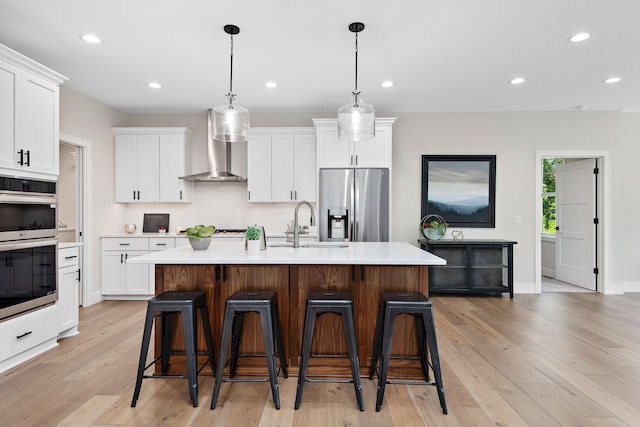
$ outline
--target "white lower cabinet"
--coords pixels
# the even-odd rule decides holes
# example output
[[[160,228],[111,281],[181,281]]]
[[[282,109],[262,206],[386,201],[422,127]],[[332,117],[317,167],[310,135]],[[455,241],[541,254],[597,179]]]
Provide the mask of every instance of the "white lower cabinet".
[[[63,248],[59,250],[58,263],[58,298],[59,330],[58,328],[59,337],[66,337],[74,335],[78,333],[77,327],[79,322],[79,286],[80,274],[78,256],[79,251],[78,247]]]
[[[156,251],[174,248],[177,240],[186,240],[179,237],[103,237],[101,244],[101,278],[102,294],[109,299],[132,299],[142,296],[149,296],[155,294],[155,283],[154,264],[134,264],[126,263],[129,259]]]
[[[149,266],[144,264],[127,264],[127,259],[149,253],[149,238],[102,238],[101,282],[103,295],[150,295],[149,284]]]
[[[5,371],[35,356],[56,346],[58,333],[58,306],[54,304],[19,316],[0,323],[0,372]]]

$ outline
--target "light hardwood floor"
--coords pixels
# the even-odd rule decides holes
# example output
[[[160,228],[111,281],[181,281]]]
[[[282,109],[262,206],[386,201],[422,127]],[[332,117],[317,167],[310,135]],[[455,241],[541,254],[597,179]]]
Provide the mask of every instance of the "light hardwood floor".
[[[224,383],[217,409],[209,410],[212,385],[212,377],[200,377],[199,408],[192,408],[184,380],[144,380],[137,408],[130,407],[146,302],[105,302],[81,310],[80,335],[63,340],[57,348],[0,376],[0,426],[35,426],[48,425],[79,426],[369,426],[634,426],[640,423],[640,293],[617,296],[581,293],[550,293],[539,295],[516,295],[514,299],[489,297],[433,297],[437,331],[449,415],[442,415],[434,387],[388,385],[381,413],[375,413],[376,382],[363,378],[366,412],[358,412],[351,384],[307,384],[301,408],[294,412],[296,377],[280,378],[282,410],[274,410],[267,383]]]

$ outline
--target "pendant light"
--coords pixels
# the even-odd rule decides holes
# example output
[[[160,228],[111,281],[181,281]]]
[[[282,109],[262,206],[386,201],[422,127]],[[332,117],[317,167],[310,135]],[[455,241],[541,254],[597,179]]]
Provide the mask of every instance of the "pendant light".
[[[360,93],[358,90],[358,33],[364,30],[364,24],[359,22],[354,22],[349,25],[349,30],[355,34],[355,88],[352,94],[353,102],[343,106],[338,110],[338,138],[351,141],[362,141],[374,138],[375,134],[375,111],[372,105],[364,103],[360,98]]]
[[[248,138],[249,124],[249,111],[244,107],[235,103],[234,99],[236,95],[233,92],[232,84],[233,80],[233,36],[239,34],[240,28],[234,25],[224,25],[224,31],[231,36],[230,73],[230,82],[229,91],[226,95],[228,103],[217,107],[213,109],[213,121],[214,139],[230,142],[246,142]]]

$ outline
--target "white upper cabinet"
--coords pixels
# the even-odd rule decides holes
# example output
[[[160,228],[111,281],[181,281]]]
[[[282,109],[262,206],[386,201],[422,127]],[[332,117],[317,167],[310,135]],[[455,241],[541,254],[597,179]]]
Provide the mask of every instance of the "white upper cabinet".
[[[370,140],[357,142],[340,140],[338,136],[337,119],[313,119],[316,130],[317,168],[391,168],[392,162],[392,125],[396,118],[381,118],[376,120],[376,136]]]
[[[159,145],[160,149],[159,157],[160,177],[160,185],[159,192],[160,201],[169,202],[186,202],[191,201],[192,183],[175,178],[191,174],[192,170],[192,147],[191,138],[184,134],[177,135],[160,135],[160,141]]]
[[[0,106],[0,173],[14,173],[20,171],[21,176],[55,179],[58,173],[59,164],[58,151],[59,127],[59,86],[66,78],[4,46],[0,45]]]
[[[191,173],[192,152],[192,131],[186,128],[114,128],[115,142],[115,202],[191,202],[192,184],[178,178]]]
[[[315,159],[315,140],[313,128],[252,128],[249,140],[248,151],[248,200],[256,202],[287,202],[304,200],[315,201],[316,172]]]

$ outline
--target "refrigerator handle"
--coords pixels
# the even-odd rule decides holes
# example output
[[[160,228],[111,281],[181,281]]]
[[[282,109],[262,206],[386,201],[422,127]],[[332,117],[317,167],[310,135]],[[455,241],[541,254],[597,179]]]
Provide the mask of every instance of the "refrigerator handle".
[[[352,217],[351,221],[352,225],[352,232],[351,241],[359,241],[359,224],[358,217],[360,213],[358,209],[360,201],[360,194],[357,175],[355,169],[353,174],[354,180],[354,184],[351,203],[352,213]]]

